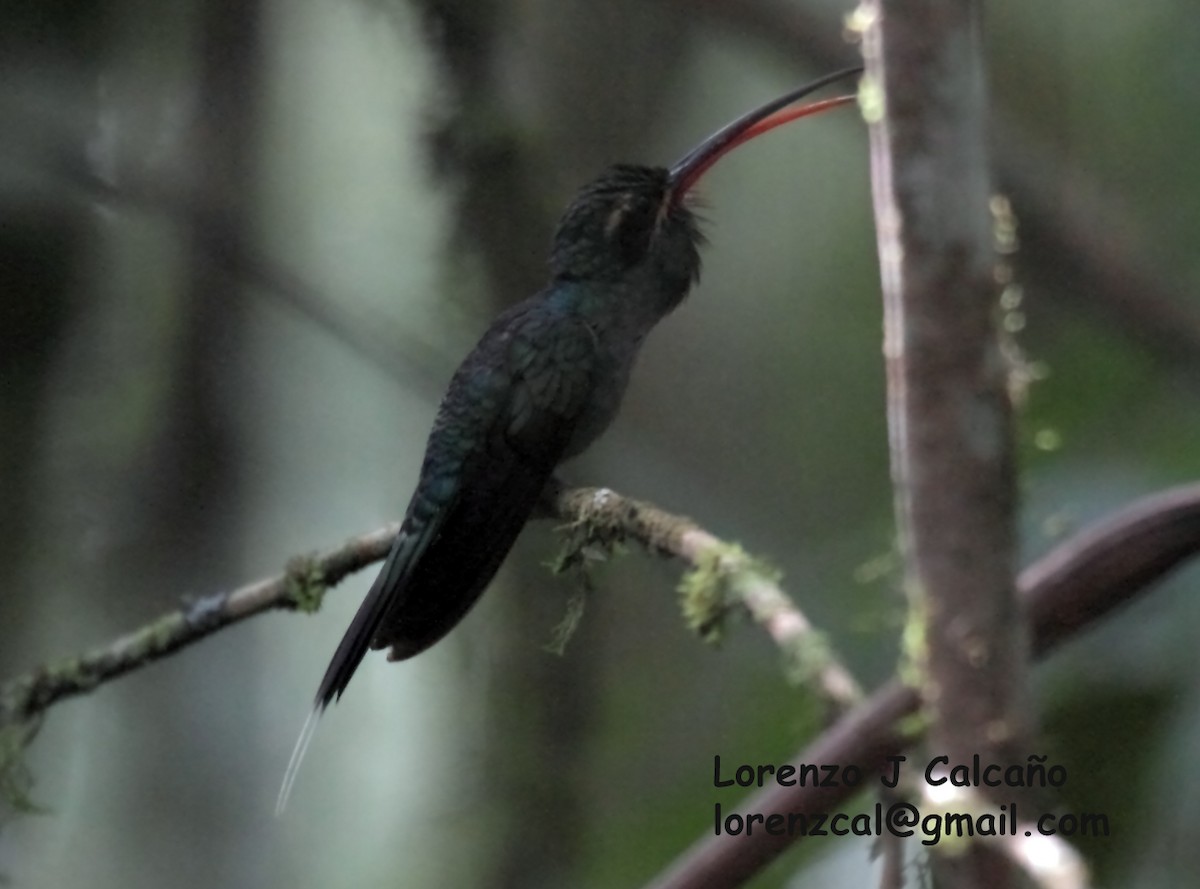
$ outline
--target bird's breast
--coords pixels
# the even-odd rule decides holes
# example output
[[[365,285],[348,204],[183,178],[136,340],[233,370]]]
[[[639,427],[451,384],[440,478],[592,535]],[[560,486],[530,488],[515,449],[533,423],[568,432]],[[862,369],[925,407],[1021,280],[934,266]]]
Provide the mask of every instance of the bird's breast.
[[[641,338],[625,338],[614,341],[610,337],[599,336],[593,376],[592,395],[576,422],[574,431],[567,448],[566,456],[571,457],[579,454],[593,443],[610,425],[619,411],[641,343]]]

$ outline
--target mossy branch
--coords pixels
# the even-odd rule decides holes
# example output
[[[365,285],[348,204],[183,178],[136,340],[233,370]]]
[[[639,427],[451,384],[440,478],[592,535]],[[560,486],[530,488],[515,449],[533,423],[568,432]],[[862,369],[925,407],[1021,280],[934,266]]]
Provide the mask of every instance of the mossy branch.
[[[777,575],[734,545],[723,543],[690,520],[604,489],[554,489],[543,504],[544,513],[565,522],[566,542],[555,569],[585,571],[587,560],[607,556],[624,541],[635,541],[656,554],[678,558],[691,567],[679,585],[689,623],[710,641],[719,637],[728,616],[741,608],[766,630],[784,653],[788,675],[799,682],[813,678],[832,710],[841,711],[860,697],[857,684],[832,661],[823,642],[779,588]],[[60,700],[88,692],[124,674],[146,666],[239,621],[275,608],[315,613],[328,589],[349,575],[385,557],[399,528],[395,523],[324,552],[292,559],[283,573],[232,590],[199,598],[113,641],[85,653],[43,665],[0,686],[0,795],[16,810],[31,810],[29,779],[21,755],[36,734],[46,710]],[[577,597],[551,645],[560,649],[580,615],[583,599]]]
[[[104,683],[167,656],[241,620],[272,609],[288,609],[310,613],[319,609],[325,591],[348,575],[384,557],[399,527],[392,525],[356,538],[326,553],[292,558],[284,573],[225,592],[199,598],[91,651],[44,665],[0,686],[0,727],[30,719],[64,698],[88,692]]]
[[[88,692],[120,676],[146,666],[239,621],[274,608],[312,612],[318,609],[326,589],[355,571],[385,557],[399,526],[392,525],[353,539],[325,553],[293,558],[281,574],[225,592],[199,598],[91,651],[45,664],[0,686],[0,797],[16,811],[36,810],[28,795],[30,780],[21,756],[36,734],[46,710],[58,701]]]
[[[791,681],[812,686],[832,716],[849,708],[862,699],[861,689],[847,670],[837,661],[826,642],[779,586],[779,572],[747,553],[738,545],[722,541],[689,519],[663,511],[652,504],[619,495],[608,488],[554,489],[546,499],[545,509],[552,515],[567,521],[564,547],[557,564],[560,569],[579,566],[625,542],[635,541],[654,554],[677,558],[689,566],[679,585],[685,621],[707,642],[720,641],[730,616],[743,612],[764,630],[783,654],[785,672]]]

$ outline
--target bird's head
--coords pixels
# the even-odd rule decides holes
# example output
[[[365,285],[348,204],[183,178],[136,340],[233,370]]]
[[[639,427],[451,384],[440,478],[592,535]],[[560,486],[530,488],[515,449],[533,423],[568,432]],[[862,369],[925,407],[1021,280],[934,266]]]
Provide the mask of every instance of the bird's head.
[[[673,191],[670,173],[666,168],[617,164],[582,189],[564,214],[556,232],[551,261],[554,276],[559,279],[607,281],[620,279],[639,266],[649,263],[655,267],[649,271],[661,273],[685,289],[699,276],[700,262],[698,248],[702,240],[697,217]]]
[[[854,101],[852,97],[841,97],[792,108],[787,107],[810,93],[830,83],[861,71],[857,66],[834,73],[788,93],[740,117],[700,143],[670,168],[617,164],[580,190],[558,224],[551,256],[551,271],[556,280],[617,281],[640,268],[680,297],[699,278],[701,234],[697,215],[687,206],[692,187],[709,168],[732,149],[784,123]]]

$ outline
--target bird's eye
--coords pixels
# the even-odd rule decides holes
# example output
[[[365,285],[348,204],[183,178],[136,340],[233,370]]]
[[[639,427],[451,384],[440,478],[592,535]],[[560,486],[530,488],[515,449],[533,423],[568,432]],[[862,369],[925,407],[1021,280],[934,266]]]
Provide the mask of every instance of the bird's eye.
[[[653,202],[629,193],[621,196],[615,203],[605,224],[605,235],[626,266],[635,265],[643,259],[649,248],[656,222],[656,208]]]

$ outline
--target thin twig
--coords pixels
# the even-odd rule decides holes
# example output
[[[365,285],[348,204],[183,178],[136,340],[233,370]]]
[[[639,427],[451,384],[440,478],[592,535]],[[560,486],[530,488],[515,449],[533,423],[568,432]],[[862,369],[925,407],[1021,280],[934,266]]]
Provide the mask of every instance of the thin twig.
[[[339,547],[314,556],[297,557],[290,562],[287,572],[231,590],[202,597],[102,646],[85,653],[45,665],[0,685],[0,727],[35,717],[60,700],[88,692],[113,679],[150,664],[235,623],[272,609],[294,609],[309,612],[318,609],[325,590],[350,574],[384,558],[399,528],[397,523],[352,539]]]

